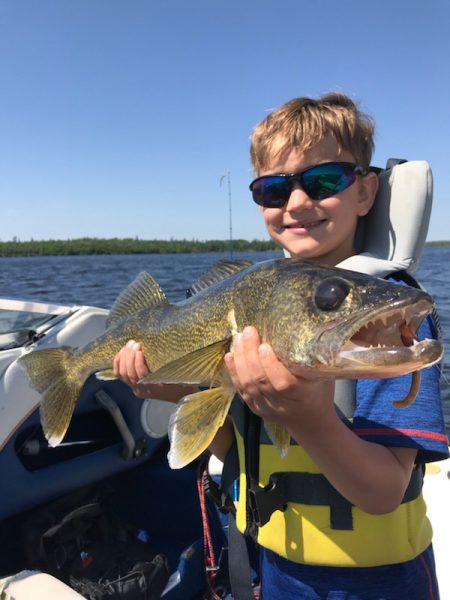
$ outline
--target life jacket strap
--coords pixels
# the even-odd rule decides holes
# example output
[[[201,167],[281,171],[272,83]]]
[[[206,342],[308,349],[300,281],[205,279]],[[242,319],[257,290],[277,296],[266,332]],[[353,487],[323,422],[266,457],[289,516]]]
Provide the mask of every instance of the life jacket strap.
[[[275,510],[286,510],[288,501],[300,504],[318,506],[329,506],[331,529],[348,530],[353,529],[352,503],[342,496],[322,474],[299,472],[281,472],[271,474],[268,484],[264,487],[253,485],[249,490],[249,505],[255,523],[260,527],[266,524]],[[422,491],[424,470],[423,466],[417,466],[413,471],[407,488],[401,503],[410,502],[419,496]]]
[[[288,501],[301,504],[329,506],[331,526],[334,529],[349,530],[353,529],[352,504],[337,491],[323,475],[301,472],[283,472],[281,473],[272,473],[268,485],[263,488],[259,486],[249,489],[249,502],[253,518],[259,527],[266,524],[275,510],[286,510]]]
[[[209,474],[206,469],[203,475],[203,486],[206,494],[214,503],[220,512],[224,514],[230,513],[235,517],[236,509],[232,497],[228,492],[224,492],[217,482]]]

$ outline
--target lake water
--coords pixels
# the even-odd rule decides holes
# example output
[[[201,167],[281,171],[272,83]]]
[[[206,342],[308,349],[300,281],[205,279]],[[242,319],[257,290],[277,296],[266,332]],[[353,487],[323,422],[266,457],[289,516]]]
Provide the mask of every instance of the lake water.
[[[36,300],[66,304],[84,304],[109,307],[120,292],[140,271],[145,270],[152,274],[162,286],[171,302],[185,298],[185,291],[193,281],[212,264],[222,258],[229,258],[229,253],[206,253],[201,254],[124,255],[0,258],[0,297]],[[450,348],[450,247],[429,247],[424,251],[416,277],[434,298],[441,321],[446,348]],[[450,428],[450,353],[445,357],[442,384],[442,391],[447,423]],[[255,253],[233,253],[236,259],[247,258],[258,261],[282,255],[275,252],[259,252]]]

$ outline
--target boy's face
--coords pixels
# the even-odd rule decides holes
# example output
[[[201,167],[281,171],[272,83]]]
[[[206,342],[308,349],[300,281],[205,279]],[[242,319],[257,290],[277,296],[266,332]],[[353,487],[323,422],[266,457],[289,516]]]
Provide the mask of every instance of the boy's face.
[[[319,201],[310,199],[297,182],[293,183],[292,191],[288,202],[281,208],[261,208],[267,230],[271,238],[278,243],[294,257],[308,259],[323,265],[333,266],[354,254],[354,238],[358,217],[367,214],[375,198],[378,182],[375,173],[370,173],[366,176],[358,176],[356,182],[345,190],[331,197]],[[342,161],[355,163],[354,157],[347,151],[339,151],[338,145],[333,135],[327,135],[321,142],[306,152],[296,149],[287,150],[280,155],[276,155],[266,168],[259,175],[298,173],[308,168],[325,162]]]

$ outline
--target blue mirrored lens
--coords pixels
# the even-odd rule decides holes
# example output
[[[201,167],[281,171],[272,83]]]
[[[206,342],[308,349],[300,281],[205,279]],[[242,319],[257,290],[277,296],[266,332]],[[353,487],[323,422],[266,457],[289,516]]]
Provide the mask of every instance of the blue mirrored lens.
[[[286,176],[268,176],[267,177],[263,177],[254,182],[252,189],[253,199],[260,205],[270,207],[281,207],[288,201],[291,190],[291,185]]]
[[[306,171],[301,174],[301,183],[304,190],[310,198],[318,200],[327,198],[348,188],[355,180],[355,174],[352,166],[345,166],[339,163],[319,165]]]

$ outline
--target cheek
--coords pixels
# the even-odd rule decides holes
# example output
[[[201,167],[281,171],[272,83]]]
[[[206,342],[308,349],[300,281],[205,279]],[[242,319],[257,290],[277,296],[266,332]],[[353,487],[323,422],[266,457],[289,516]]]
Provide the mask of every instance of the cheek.
[[[267,227],[276,226],[281,222],[283,212],[279,209],[268,208],[260,207],[261,212],[265,223]]]
[[[354,198],[349,194],[344,195],[345,191],[339,198],[335,197],[330,198],[323,201],[323,207],[333,219],[339,221],[341,220],[346,221],[349,219],[356,218],[358,204],[356,196]]]

